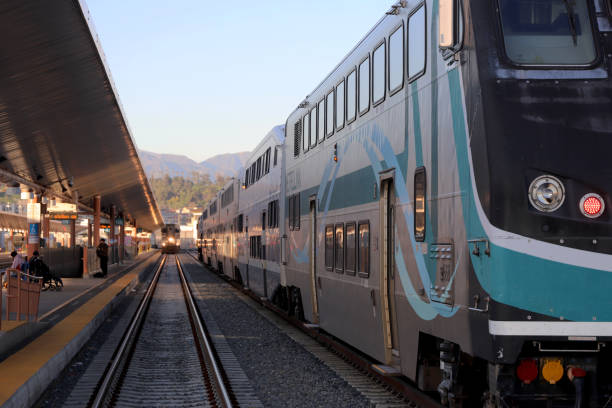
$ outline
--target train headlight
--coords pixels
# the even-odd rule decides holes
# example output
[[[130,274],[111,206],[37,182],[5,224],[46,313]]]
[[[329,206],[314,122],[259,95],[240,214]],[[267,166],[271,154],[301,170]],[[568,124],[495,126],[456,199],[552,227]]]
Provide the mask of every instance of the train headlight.
[[[170,238],[167,240],[171,243],[175,242],[174,241],[174,238]]]
[[[602,215],[605,208],[605,204],[603,199],[600,195],[593,193],[588,193],[582,197],[580,202],[579,207],[583,215],[589,218],[596,218]]]
[[[565,190],[562,182],[554,176],[548,175],[544,175],[533,180],[529,187],[529,201],[537,210],[544,212],[552,212],[558,209],[563,203],[565,199]]]

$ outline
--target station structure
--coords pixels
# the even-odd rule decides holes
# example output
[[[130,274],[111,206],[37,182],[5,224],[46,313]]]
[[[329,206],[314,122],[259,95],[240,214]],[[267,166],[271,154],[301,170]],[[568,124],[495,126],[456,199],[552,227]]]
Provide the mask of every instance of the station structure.
[[[0,15],[0,34],[4,40],[0,68],[0,180],[12,188],[20,188],[20,199],[28,201],[26,214],[15,215],[0,211],[0,227],[11,235],[18,234],[28,257],[42,246],[51,263],[56,243],[50,240],[54,231],[67,235],[61,247],[76,248],[78,231],[87,232],[87,239],[80,247],[96,247],[105,232],[113,248],[112,254],[117,261],[136,251],[137,243],[144,241],[163,221],[139,159],[135,143],[87,7],[83,1],[38,2],[4,1]],[[4,249],[19,249],[21,245],[11,241]]]
[[[0,391],[0,405],[4,407],[32,406],[105,319],[120,297],[144,278],[143,274],[157,259],[155,251],[149,251],[148,239],[163,223],[161,214],[140,161],[134,139],[86,4],[81,0],[38,1],[32,0],[5,0],[0,6],[0,36],[2,43],[0,54],[0,251],[0,266],[8,285],[2,288],[0,308],[0,377],[4,379]],[[38,250],[53,272],[64,280],[63,290],[40,292],[33,303],[30,292],[36,280],[23,272],[6,268],[12,259],[5,253],[14,248],[29,256]],[[106,279],[93,279],[92,275],[98,267],[95,249],[103,236],[109,240],[113,262]],[[17,203],[7,204],[4,196],[17,197]],[[16,280],[16,289],[10,285]]]

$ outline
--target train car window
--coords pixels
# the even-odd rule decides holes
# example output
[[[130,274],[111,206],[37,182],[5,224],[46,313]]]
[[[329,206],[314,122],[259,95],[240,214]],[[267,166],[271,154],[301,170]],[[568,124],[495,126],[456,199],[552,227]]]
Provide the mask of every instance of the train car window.
[[[289,226],[291,230],[300,230],[300,193],[294,195],[289,198]]]
[[[356,263],[356,255],[357,257],[356,248],[356,224],[353,222],[346,224],[346,246],[345,269],[346,273],[349,274],[354,275],[356,271],[355,267]]]
[[[345,115],[345,84],[343,79],[336,87],[336,103],[335,116],[336,130],[340,130],[344,127]]]
[[[383,41],[374,51],[372,57],[373,62],[372,65],[372,76],[373,80],[372,89],[372,96],[373,106],[380,102],[384,99],[385,95],[385,44]]]
[[[243,214],[239,214],[238,216],[237,229],[239,233],[243,232]]]
[[[605,2],[607,11],[610,18],[612,19],[612,0],[606,0]]]
[[[300,118],[294,125],[294,157],[298,157],[300,151],[301,133],[302,122]]]
[[[344,271],[344,224],[336,224],[335,228],[334,243],[334,268],[336,272],[341,273]]]
[[[261,178],[262,168],[262,157],[260,156],[257,160],[257,166],[256,172],[257,176],[256,177],[256,181],[260,179]]]
[[[265,230],[266,228],[266,213],[264,210],[262,213],[262,221],[261,219],[262,230]]]
[[[389,92],[393,93],[402,88],[404,79],[404,29],[402,24],[389,36],[389,55],[388,59],[389,69]]]
[[[251,167],[251,184],[254,184],[256,180],[256,162],[254,162]]]
[[[370,226],[368,220],[363,222],[359,222],[358,229],[358,273],[360,277],[367,278],[369,277],[370,265]]]
[[[439,47],[443,49],[446,48],[452,48],[456,42],[456,30],[455,23],[456,9],[457,5],[456,0],[440,0],[439,5]],[[511,2],[515,4],[514,0]]]
[[[347,123],[351,122],[355,119],[356,115],[356,71],[354,70],[347,76],[346,83],[346,115]]]
[[[294,204],[295,208],[294,209],[294,218],[295,216],[294,225],[294,229],[299,231],[300,227],[300,195],[299,193],[295,195]]]
[[[270,170],[270,164],[271,152],[271,148],[269,147],[266,152],[266,174],[268,174]]]
[[[276,167],[277,165],[278,148],[278,147],[275,146],[274,151],[273,162],[273,166]]]
[[[326,97],[326,136],[329,137],[334,134],[334,89]]]
[[[333,247],[333,243],[334,229],[333,225],[328,225],[325,229],[325,265],[326,269],[331,270],[333,269],[333,262],[334,258]]]
[[[370,61],[369,56],[365,60],[360,63],[358,72],[360,77],[358,78],[359,84],[358,103],[359,109],[360,116],[361,115],[368,111],[369,107],[370,97]]]
[[[249,169],[247,169],[245,173],[245,177],[244,188],[247,188],[249,185]]]
[[[306,152],[309,150],[310,136],[310,116],[308,113],[304,116],[303,121],[302,133],[303,141],[303,151]]]
[[[499,11],[501,18],[503,35],[506,54],[509,59],[518,64],[537,65],[586,65],[594,62],[597,56],[587,1],[550,0],[545,2],[538,0],[499,0]]]
[[[416,241],[422,242],[425,240],[426,208],[426,174],[424,166],[416,169],[414,179],[414,195],[415,199],[414,208],[414,233]]]
[[[426,16],[425,7],[421,6],[415,11],[411,15],[408,20],[408,73],[409,81],[413,80],[424,73],[426,62]]]
[[[316,146],[318,140],[317,137],[317,108],[316,106],[311,110],[310,115],[310,148],[312,148]]]
[[[318,103],[317,107],[318,139],[322,142],[325,137],[325,99],[323,99]]]
[[[288,220],[289,228],[290,230],[294,230],[293,220],[294,220],[293,212],[294,210],[293,199],[294,201],[294,196],[290,196],[288,202]]]

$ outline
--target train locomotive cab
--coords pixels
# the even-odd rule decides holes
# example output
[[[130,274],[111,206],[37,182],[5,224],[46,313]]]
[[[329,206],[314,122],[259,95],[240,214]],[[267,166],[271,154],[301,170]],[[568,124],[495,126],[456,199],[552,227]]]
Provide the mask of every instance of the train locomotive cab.
[[[178,253],[180,250],[180,226],[175,224],[166,224],[161,228],[162,238],[162,253],[166,254],[171,253]]]
[[[612,142],[612,11],[608,0],[495,0],[481,6],[464,4],[467,19],[469,46],[464,52],[467,59],[474,57],[473,66],[463,70],[463,82],[466,94],[466,116],[481,124],[470,129],[472,170],[480,208],[481,235],[486,237],[487,255],[475,236],[470,248],[475,276],[473,296],[487,300],[488,328],[491,340],[489,383],[496,404],[529,406],[603,406],[612,396],[612,297],[609,292],[612,287],[612,215],[612,173],[608,172]],[[468,100],[477,91],[482,99]]]

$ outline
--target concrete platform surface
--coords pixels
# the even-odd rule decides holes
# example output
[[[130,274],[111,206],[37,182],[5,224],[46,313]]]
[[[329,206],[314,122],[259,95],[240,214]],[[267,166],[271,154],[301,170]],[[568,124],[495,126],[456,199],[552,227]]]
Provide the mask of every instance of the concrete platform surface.
[[[46,291],[41,293],[39,319],[35,322],[2,320],[0,335],[0,376],[3,380],[0,389],[0,405],[10,407],[22,407],[31,406],[46,387],[72,358],[89,338],[105,318],[119,294],[137,284],[143,272],[157,260],[154,252],[149,252],[121,265],[113,265],[107,278],[64,278],[64,288],[59,291]]]

